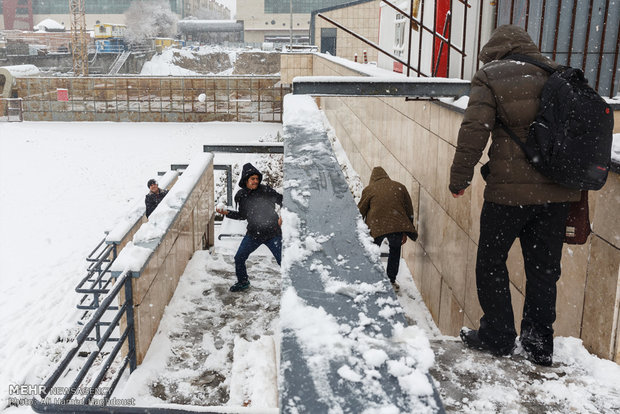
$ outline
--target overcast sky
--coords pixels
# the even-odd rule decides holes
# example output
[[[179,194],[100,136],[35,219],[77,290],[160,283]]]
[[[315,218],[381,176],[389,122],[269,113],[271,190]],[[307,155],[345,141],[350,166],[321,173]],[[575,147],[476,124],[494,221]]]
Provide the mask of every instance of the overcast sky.
[[[215,0],[219,3],[224,5],[230,9],[231,11],[231,18],[235,18],[236,12],[236,0]]]

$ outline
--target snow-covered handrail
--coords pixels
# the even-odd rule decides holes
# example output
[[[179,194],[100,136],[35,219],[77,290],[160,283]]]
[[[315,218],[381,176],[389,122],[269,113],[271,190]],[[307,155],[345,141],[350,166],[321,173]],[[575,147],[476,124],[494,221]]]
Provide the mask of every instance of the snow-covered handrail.
[[[428,371],[433,364],[434,357],[425,333],[415,326],[407,327],[403,312],[381,265],[378,247],[374,245],[335,157],[318,109],[310,96],[286,95],[284,105],[284,135],[285,139],[283,229],[283,292],[280,314],[282,336],[280,370],[280,408],[282,413],[305,412],[413,412],[442,413],[444,409]]]

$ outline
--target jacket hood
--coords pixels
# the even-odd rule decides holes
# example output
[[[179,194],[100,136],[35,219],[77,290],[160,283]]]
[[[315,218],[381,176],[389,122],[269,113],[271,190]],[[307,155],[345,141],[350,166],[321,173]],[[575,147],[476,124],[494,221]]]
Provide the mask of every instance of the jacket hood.
[[[494,30],[489,40],[481,50],[479,56],[480,61],[485,64],[495,60],[499,60],[511,54],[516,54],[529,55],[540,60],[546,60],[539,51],[529,35],[523,28],[515,25],[503,25]]]
[[[255,167],[250,163],[246,163],[243,167],[241,177],[238,185],[242,188],[246,188],[246,183],[250,176],[254,175],[258,175],[259,179],[259,185],[262,181],[262,177],[263,179],[262,173]]]
[[[388,179],[390,179],[388,175],[382,167],[374,167],[372,171],[369,184],[372,184],[379,180],[387,178]]]

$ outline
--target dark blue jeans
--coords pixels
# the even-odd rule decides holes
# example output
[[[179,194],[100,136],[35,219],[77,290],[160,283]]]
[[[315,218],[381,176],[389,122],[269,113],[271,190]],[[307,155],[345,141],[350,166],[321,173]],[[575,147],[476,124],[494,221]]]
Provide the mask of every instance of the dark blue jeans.
[[[391,283],[394,283],[399,270],[399,266],[401,251],[403,233],[400,232],[396,233],[391,233],[378,237],[374,239],[374,243],[380,247],[383,240],[387,238],[389,246],[389,253],[387,267],[386,272]]]
[[[277,236],[264,242],[256,239],[251,236],[246,235],[243,239],[234,258],[235,262],[236,274],[239,282],[246,282],[248,279],[247,269],[245,263],[251,253],[258,249],[263,243],[267,246],[274,256],[279,266],[281,262],[282,236]]]

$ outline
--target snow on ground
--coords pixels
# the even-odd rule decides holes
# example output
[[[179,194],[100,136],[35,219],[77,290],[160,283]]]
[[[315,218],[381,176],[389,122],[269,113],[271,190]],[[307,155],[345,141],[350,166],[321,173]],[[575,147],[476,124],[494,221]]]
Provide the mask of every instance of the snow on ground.
[[[147,191],[146,182],[160,171],[167,171],[171,164],[188,163],[194,153],[201,152],[203,144],[229,142],[242,143],[280,134],[282,125],[271,123],[69,123],[26,122],[22,123],[3,123],[0,138],[0,282],[3,288],[0,294],[0,410],[6,407],[10,384],[39,384],[46,378],[77,331],[78,311],[74,308],[79,298],[73,289],[85,273],[86,265],[85,258],[117,220],[143,198]],[[229,163],[236,160],[234,155],[218,154],[215,163]]]
[[[236,61],[237,55],[246,49],[232,48],[226,48],[219,46],[214,46],[206,45],[194,50],[187,49],[167,48],[163,50],[161,54],[154,55],[151,60],[146,62],[143,66],[140,74],[150,76],[204,76],[204,74],[184,68],[175,64],[175,54],[185,58],[194,60],[200,55],[205,55],[215,53],[227,53],[232,65]],[[212,74],[222,76],[231,74],[234,67],[232,67],[221,72]]]
[[[237,237],[217,243],[213,253],[202,251],[196,252],[189,263],[165,312],[156,335],[143,362],[125,384],[121,383],[115,397],[120,398],[136,398],[136,406],[155,406],[169,403],[199,406],[221,406],[267,408],[277,408],[276,351],[278,314],[280,305],[280,270],[268,249],[262,247],[248,259],[248,270],[252,287],[243,294],[229,292],[228,288],[236,281],[233,257],[241,238]]]

